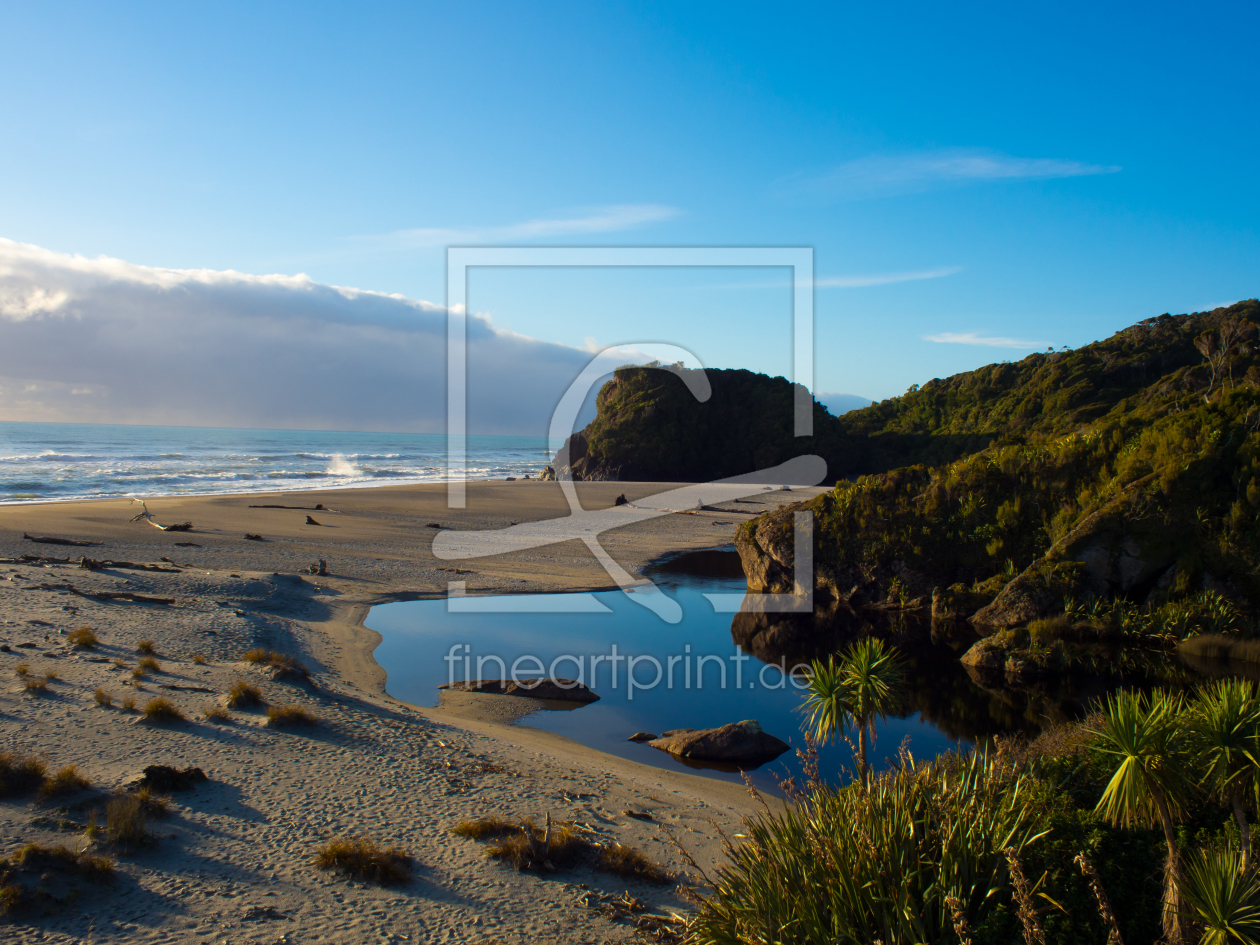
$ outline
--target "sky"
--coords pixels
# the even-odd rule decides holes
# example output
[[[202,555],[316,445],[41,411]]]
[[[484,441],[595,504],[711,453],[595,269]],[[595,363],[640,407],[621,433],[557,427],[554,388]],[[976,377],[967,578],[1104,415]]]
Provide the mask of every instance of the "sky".
[[[815,392],[883,399],[929,379],[1063,345],[1081,346],[1152,315],[1202,310],[1258,295],[1260,243],[1256,165],[1260,79],[1250,47],[1260,23],[1256,5],[1056,4],[1052,6],[690,3],[0,4],[0,411],[0,418],[430,430],[442,418],[441,338],[448,246],[805,246],[815,253]],[[701,364],[790,375],[792,299],[785,269],[473,269],[467,299],[487,348],[475,399],[484,431],[531,433],[590,354],[605,345],[680,344]],[[255,363],[264,340],[287,338],[304,356]],[[198,371],[137,372],[122,352],[153,365],[181,356]]]

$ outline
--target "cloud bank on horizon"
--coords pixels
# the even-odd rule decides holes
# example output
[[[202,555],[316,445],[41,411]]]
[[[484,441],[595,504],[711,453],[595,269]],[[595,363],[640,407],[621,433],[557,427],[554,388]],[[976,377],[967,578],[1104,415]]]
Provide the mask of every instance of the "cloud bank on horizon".
[[[924,336],[924,340],[932,343],[955,344],[1028,350],[1038,349],[1046,346],[1046,342],[1009,337],[984,335],[974,332],[943,332]]]
[[[446,310],[441,306],[400,296],[320,284],[303,275],[251,275],[232,271],[159,269],[105,257],[90,260],[0,238],[0,419],[14,420],[442,432],[446,424]],[[591,359],[591,353],[497,329],[486,316],[468,318],[468,422],[473,433],[545,435],[555,403]]]

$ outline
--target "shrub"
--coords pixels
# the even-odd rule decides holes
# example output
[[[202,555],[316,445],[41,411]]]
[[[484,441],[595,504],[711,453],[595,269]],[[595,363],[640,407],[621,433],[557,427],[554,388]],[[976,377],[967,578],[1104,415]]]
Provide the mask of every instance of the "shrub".
[[[668,884],[673,878],[669,872],[651,861],[642,853],[636,849],[617,843],[600,847],[596,862],[596,868],[604,872],[611,873],[623,879],[640,881],[658,885]]]
[[[45,779],[39,791],[40,797],[45,799],[62,795],[74,793],[90,787],[90,782],[80,774],[75,764],[60,768],[53,776]]]
[[[203,715],[207,720],[215,722],[230,722],[232,719],[230,712],[225,708],[217,704],[211,704],[203,710]]]
[[[137,652],[147,655],[154,655],[156,652],[156,646],[155,641],[148,639],[143,639],[137,645]]]
[[[71,631],[68,637],[68,641],[78,648],[85,649],[91,649],[96,646],[99,640],[91,627],[84,626]]]
[[[185,717],[182,711],[172,702],[164,697],[158,697],[149,701],[143,709],[143,716],[148,721],[158,722],[183,721]]]
[[[0,752],[0,797],[14,796],[30,792],[40,787],[44,781],[46,770],[45,764],[33,756],[25,756],[10,752]]]
[[[289,705],[270,708],[267,713],[268,725],[276,727],[301,726],[311,726],[319,724],[317,717],[307,709],[299,705]]]
[[[318,848],[315,863],[320,869],[338,869],[356,878],[375,882],[382,885],[398,884],[412,880],[413,859],[398,847],[383,847],[375,841],[361,838],[339,838],[329,841]]]
[[[147,816],[143,806],[137,797],[129,795],[118,795],[109,801],[106,808],[106,833],[110,842],[122,848],[131,848],[144,846],[151,842],[152,837],[147,827]]]
[[[254,706],[266,704],[259,689],[243,680],[238,679],[233,685],[229,691],[226,704],[230,708],[237,708]]]
[[[137,663],[137,670],[142,671],[141,675],[146,672],[152,672],[156,673],[161,671],[161,667],[158,661],[152,657],[144,657]]]
[[[108,707],[112,706],[112,696],[102,688],[97,688],[94,693],[94,699],[99,706]]]

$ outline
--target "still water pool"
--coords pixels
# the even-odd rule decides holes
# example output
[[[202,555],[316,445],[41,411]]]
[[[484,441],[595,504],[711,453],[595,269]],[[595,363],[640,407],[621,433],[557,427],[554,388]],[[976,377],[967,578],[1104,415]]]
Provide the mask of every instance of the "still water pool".
[[[395,697],[422,706],[438,705],[440,684],[467,678],[501,678],[499,659],[509,672],[518,659],[521,679],[553,675],[585,682],[601,697],[598,702],[573,708],[540,709],[517,723],[562,734],[592,748],[647,764],[737,781],[739,771],[683,762],[647,745],[626,741],[635,732],[712,727],[751,718],[794,747],[803,747],[800,680],[780,669],[831,650],[863,627],[822,626],[809,617],[768,619],[760,614],[717,614],[704,593],[740,593],[747,588],[734,551],[690,552],[664,560],[648,571],[653,581],[682,607],[683,620],[672,626],[618,591],[588,595],[602,606],[602,613],[452,613],[445,599],[391,603],[373,607],[365,623],[384,637],[374,656],[387,673],[387,691]],[[895,758],[903,741],[916,757],[928,758],[955,745],[1003,732],[1033,730],[1052,702],[1052,712],[1074,713],[1087,693],[1059,692],[1038,697],[984,690],[972,682],[956,658],[966,641],[933,641],[927,626],[892,627],[892,640],[906,656],[910,681],[908,699],[899,715],[879,723],[872,761],[881,766]],[[774,788],[774,774],[801,776],[799,761],[791,751],[751,773],[758,786]],[[851,750],[843,743],[821,749],[821,773],[833,779],[852,764]],[[535,596],[521,599],[535,608],[556,601]],[[736,639],[755,654],[737,651]]]

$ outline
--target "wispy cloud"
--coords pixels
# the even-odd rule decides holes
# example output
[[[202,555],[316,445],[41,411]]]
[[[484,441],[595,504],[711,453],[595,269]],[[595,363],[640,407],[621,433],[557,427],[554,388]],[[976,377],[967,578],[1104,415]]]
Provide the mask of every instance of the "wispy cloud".
[[[961,271],[962,267],[950,266],[924,270],[852,275],[817,278],[814,283],[816,288],[852,288],[884,285],[912,281],[935,279],[952,275]]]
[[[955,333],[950,331],[936,334],[923,336],[923,340],[936,343],[955,344],[1031,350],[1046,346],[1046,342],[999,336],[993,336],[981,335],[975,332]]]
[[[434,247],[461,244],[502,243],[522,240],[617,232],[664,221],[678,216],[681,211],[673,206],[654,204],[631,204],[595,208],[582,215],[538,218],[514,224],[482,227],[406,229],[373,236],[358,237],[359,240],[410,248]]]
[[[1121,167],[1054,158],[1022,158],[979,149],[937,149],[910,153],[872,155],[848,161],[822,173],[794,175],[777,182],[781,190],[828,201],[865,198],[922,192],[939,187],[989,181],[1011,181],[1077,177],[1116,173]]]

